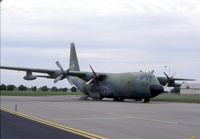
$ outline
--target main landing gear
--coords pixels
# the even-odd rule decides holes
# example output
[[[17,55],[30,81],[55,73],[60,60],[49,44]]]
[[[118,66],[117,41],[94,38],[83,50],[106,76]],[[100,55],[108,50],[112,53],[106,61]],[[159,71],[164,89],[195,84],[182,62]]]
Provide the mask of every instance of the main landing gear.
[[[142,103],[149,103],[150,102],[150,98],[143,98],[142,101]]]
[[[120,102],[124,101],[124,98],[123,97],[114,97],[114,101],[122,101]]]

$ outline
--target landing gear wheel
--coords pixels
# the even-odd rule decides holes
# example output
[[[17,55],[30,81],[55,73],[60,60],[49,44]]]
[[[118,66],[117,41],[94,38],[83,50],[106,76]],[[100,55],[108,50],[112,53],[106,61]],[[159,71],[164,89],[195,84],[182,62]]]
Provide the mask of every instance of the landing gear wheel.
[[[119,97],[119,101],[122,101],[120,102],[124,101],[124,98],[123,97]]]
[[[124,101],[124,98],[123,97],[114,97],[114,101],[122,101],[120,102]]]
[[[99,100],[102,100],[103,98],[104,97],[100,94]]]
[[[135,101],[142,101],[142,99],[135,99]]]
[[[119,101],[119,97],[114,97],[114,99],[113,97],[114,101]]]
[[[142,101],[142,103],[149,103],[150,102],[150,98],[143,98]]]

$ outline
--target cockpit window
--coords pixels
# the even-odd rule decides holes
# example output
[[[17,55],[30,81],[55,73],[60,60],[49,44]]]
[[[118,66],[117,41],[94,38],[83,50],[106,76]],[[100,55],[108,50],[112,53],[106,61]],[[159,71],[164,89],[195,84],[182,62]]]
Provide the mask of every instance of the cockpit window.
[[[139,79],[142,81],[149,81],[151,78],[151,76],[147,75],[142,75],[142,77],[141,75]]]
[[[150,79],[150,76],[146,75],[142,75],[140,78],[140,80],[144,80],[145,81]]]

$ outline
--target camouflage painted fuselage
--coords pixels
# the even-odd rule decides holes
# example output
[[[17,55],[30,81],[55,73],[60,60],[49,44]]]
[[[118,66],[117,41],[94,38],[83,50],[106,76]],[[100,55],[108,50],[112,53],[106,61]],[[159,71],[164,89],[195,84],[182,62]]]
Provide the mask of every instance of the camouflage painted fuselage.
[[[156,77],[152,74],[147,73],[143,72],[122,73],[103,73],[105,76],[102,80],[97,83],[92,83],[88,84],[83,80],[87,80],[91,79],[92,73],[87,72],[87,76],[85,76],[82,81],[82,79],[81,78],[73,77],[72,79],[76,87],[87,95],[88,95],[92,98],[96,98],[97,99],[106,97],[111,98],[119,98],[117,97],[124,98],[133,98],[138,99],[147,98],[151,98],[156,96],[163,92],[163,90],[159,82]],[[153,93],[151,89],[152,85],[156,85],[160,87],[160,91],[159,89],[158,91]],[[96,74],[100,74],[102,73],[98,73]]]

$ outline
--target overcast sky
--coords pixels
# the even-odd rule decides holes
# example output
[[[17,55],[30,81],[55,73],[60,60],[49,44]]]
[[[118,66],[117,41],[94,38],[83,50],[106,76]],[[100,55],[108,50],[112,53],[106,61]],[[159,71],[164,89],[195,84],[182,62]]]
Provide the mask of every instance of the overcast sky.
[[[155,70],[155,75],[164,76],[163,71],[169,73],[169,67],[172,75],[176,71],[176,77],[191,78],[196,79],[196,82],[200,82],[200,1],[198,0],[111,0],[58,0],[54,1],[44,0],[4,0],[1,4],[1,65],[11,66],[56,69],[55,61],[58,59],[66,70],[68,66],[69,54],[69,42],[75,42],[76,47],[78,54],[81,70],[89,71],[89,65],[90,63],[97,72],[129,72],[142,70],[144,71]],[[9,71],[1,70],[1,83],[19,85],[23,84],[29,86],[42,86],[44,85],[62,87],[69,86],[66,79],[56,84],[53,83],[53,80],[43,79],[38,79],[34,81],[25,81],[21,78],[26,74],[23,72]]]

